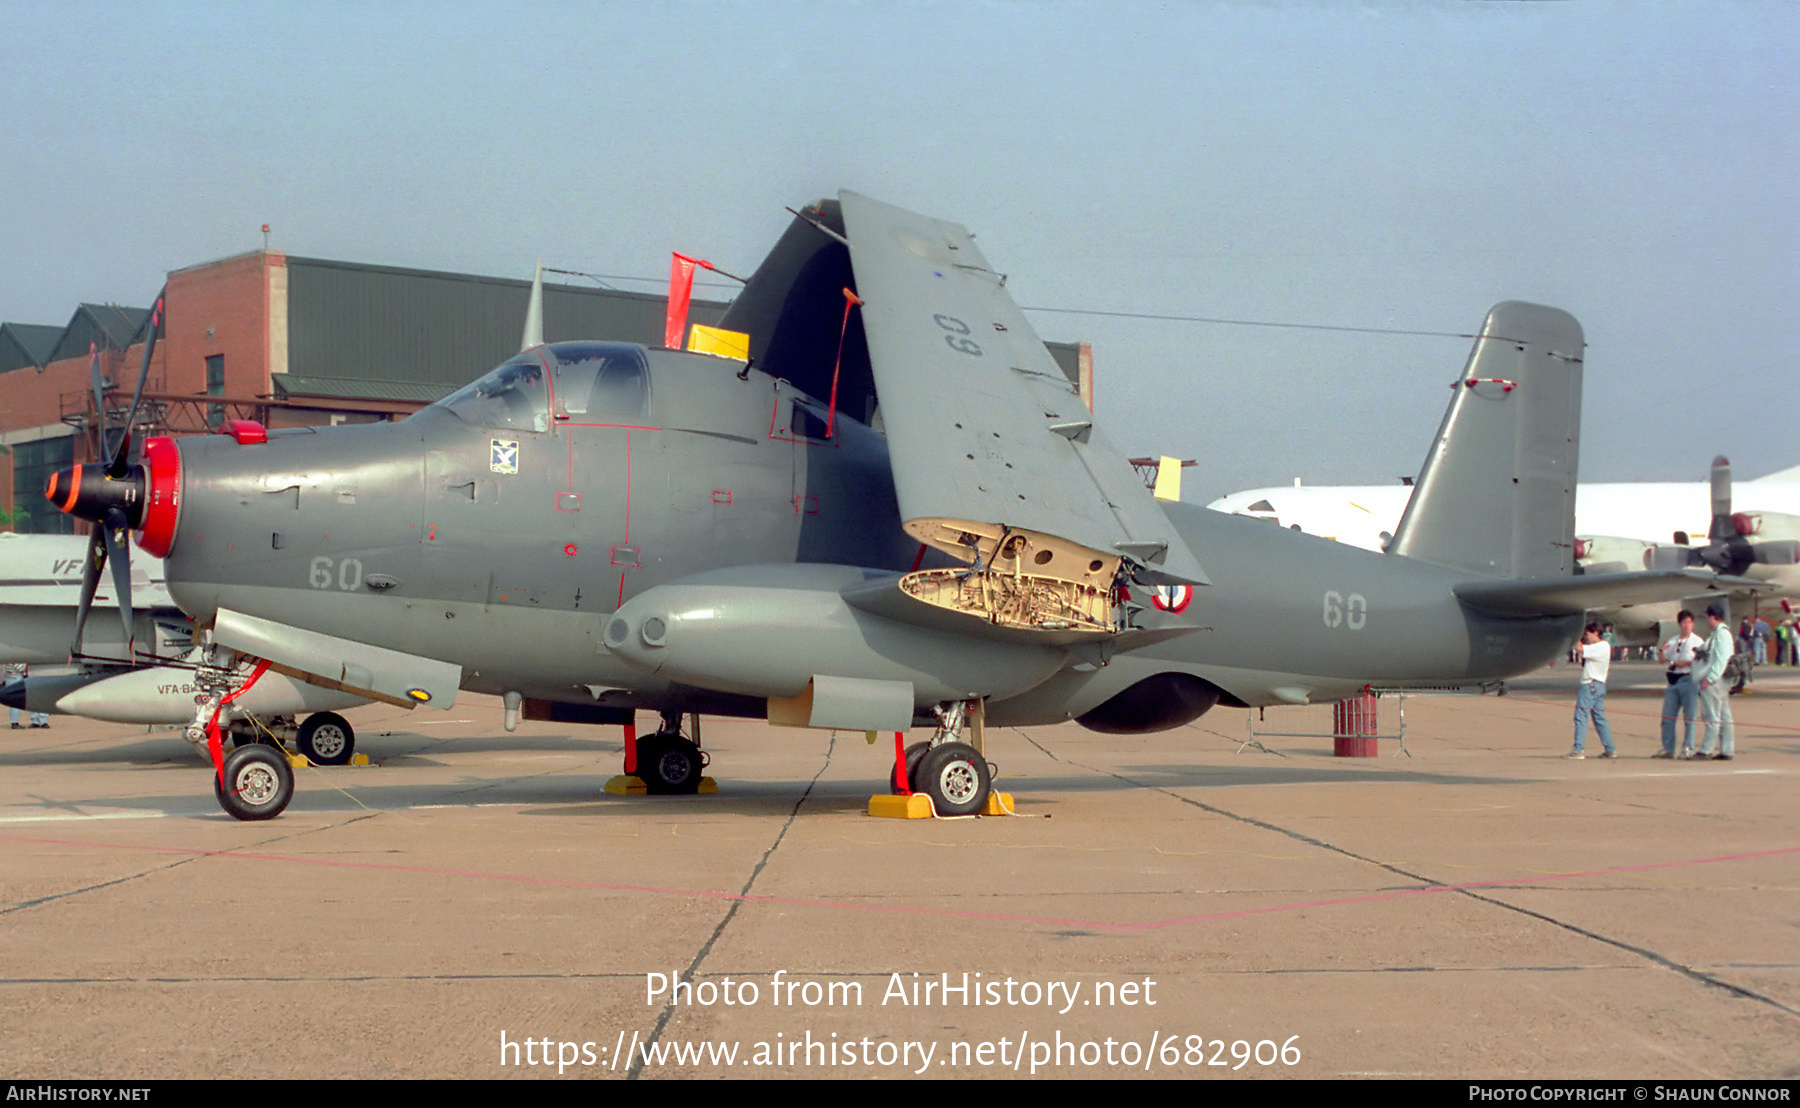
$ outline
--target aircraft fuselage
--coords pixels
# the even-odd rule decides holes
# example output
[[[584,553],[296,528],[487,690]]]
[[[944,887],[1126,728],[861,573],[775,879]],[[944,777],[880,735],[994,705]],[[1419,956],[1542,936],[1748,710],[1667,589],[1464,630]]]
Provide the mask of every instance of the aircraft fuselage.
[[[220,608],[461,666],[468,690],[618,706],[757,712],[757,699],[649,673],[606,646],[607,620],[634,597],[712,570],[813,563],[899,573],[916,564],[920,547],[902,531],[883,436],[839,412],[826,439],[824,406],[766,374],[715,358],[631,347],[642,360],[641,386],[612,387],[614,411],[595,400],[571,407],[574,374],[544,354],[550,395],[535,415],[504,390],[468,391],[399,423],[275,432],[259,444],[222,435],[182,440],[180,524],[166,564],[171,594],[204,626]],[[1049,664],[999,665],[989,686],[977,671],[966,684],[999,692],[989,711],[996,723],[1077,718],[1157,674],[1186,673],[1221,689],[1228,704],[1340,699],[1371,683],[1409,684],[1493,679],[1530,670],[1554,656],[1573,635],[1576,619],[1502,620],[1471,614],[1450,591],[1469,575],[1355,549],[1184,505],[1164,506],[1181,535],[1205,562],[1213,584],[1162,597],[1132,585],[1141,628],[1186,629],[1172,638],[1096,661],[1092,650],[1064,650]],[[987,657],[1044,648],[994,643]],[[859,646],[872,617],[855,614]]]

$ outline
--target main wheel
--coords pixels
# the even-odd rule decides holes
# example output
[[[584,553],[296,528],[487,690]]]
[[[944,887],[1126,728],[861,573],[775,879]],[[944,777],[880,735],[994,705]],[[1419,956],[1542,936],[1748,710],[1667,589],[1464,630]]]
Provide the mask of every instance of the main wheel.
[[[296,745],[299,752],[315,764],[324,765],[343,765],[349,763],[354,750],[354,730],[344,718],[332,712],[319,712],[311,715],[301,724],[296,735]]]
[[[914,791],[918,791],[918,773],[921,760],[930,747],[929,742],[918,742],[905,747],[904,762],[907,779],[907,786]],[[890,772],[890,788],[892,793],[900,795],[902,787],[898,772],[898,767],[891,767]]]
[[[914,775],[913,788],[930,796],[938,814],[959,816],[979,813],[984,807],[991,788],[991,776],[985,758],[970,745],[959,742],[949,742],[931,748],[924,754]]]
[[[645,783],[647,792],[654,795],[692,794],[697,791],[707,759],[696,744],[677,734],[657,733],[639,741],[637,752],[637,774]]]
[[[285,756],[266,745],[254,744],[235,749],[224,758],[223,785],[218,774],[213,774],[215,795],[224,810],[237,819],[249,821],[267,820],[279,815],[290,802],[293,791],[293,774]]]

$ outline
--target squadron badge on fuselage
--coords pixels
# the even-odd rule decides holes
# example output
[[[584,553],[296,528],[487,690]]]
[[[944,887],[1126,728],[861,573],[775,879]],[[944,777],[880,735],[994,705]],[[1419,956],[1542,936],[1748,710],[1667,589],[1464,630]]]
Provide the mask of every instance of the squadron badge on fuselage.
[[[518,471],[519,445],[516,440],[491,439],[491,449],[490,468],[493,473],[516,475]]]

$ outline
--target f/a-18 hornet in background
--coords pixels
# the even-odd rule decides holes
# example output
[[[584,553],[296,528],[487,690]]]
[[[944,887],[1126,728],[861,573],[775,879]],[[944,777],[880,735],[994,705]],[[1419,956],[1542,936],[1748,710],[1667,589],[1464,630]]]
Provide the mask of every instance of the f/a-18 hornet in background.
[[[1489,312],[1389,552],[1381,555],[1183,504],[1156,502],[1087,411],[964,228],[845,192],[802,211],[721,321],[749,338],[747,361],[615,342],[560,342],[534,347],[400,423],[150,439],[139,462],[62,472],[49,493],[75,515],[136,530],[141,548],[164,558],[169,591],[213,646],[262,660],[279,672],[393,704],[447,708],[461,688],[504,697],[509,729],[521,716],[627,725],[640,708],[662,713],[663,728],[635,744],[635,769],[658,792],[692,790],[704,757],[678,726],[683,713],[729,714],[803,726],[898,732],[922,723],[936,731],[905,758],[906,777],[944,812],[979,811],[991,789],[980,726],[1077,722],[1107,733],[1178,727],[1212,708],[1339,700],[1371,687],[1484,683],[1541,667],[1571,642],[1587,607],[1694,594],[1714,578],[1701,570],[1571,576],[1583,331],[1564,311],[1508,301]],[[222,754],[215,739],[215,793],[240,818],[278,815],[293,791],[287,763],[263,746]],[[129,551],[109,536],[98,550],[117,560]]]

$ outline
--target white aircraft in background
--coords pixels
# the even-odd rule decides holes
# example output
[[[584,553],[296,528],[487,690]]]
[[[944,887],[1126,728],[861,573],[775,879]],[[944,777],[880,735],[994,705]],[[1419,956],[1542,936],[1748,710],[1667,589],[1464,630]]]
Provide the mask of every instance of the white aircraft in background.
[[[1778,587],[1770,598],[1788,607],[1800,606],[1800,524],[1800,465],[1733,487],[1727,460],[1715,458],[1710,482],[1670,483],[1584,483],[1577,486],[1575,523],[1577,571],[1595,572],[1694,565],[1767,581]],[[1384,486],[1304,486],[1297,478],[1294,485],[1260,488],[1229,494],[1206,505],[1214,510],[1253,518],[1374,551],[1382,551],[1396,530],[1413,491],[1409,483]],[[1631,641],[1649,641],[1673,615],[1674,606],[1656,605],[1606,614]]]
[[[0,532],[0,663],[62,666],[68,664],[77,603],[81,591],[88,540],[82,536],[17,534]],[[186,648],[191,623],[175,605],[164,584],[162,561],[147,557],[131,565],[131,587],[134,602],[133,637],[141,649],[163,654]],[[88,631],[89,653],[102,657],[124,657],[128,648],[111,579],[103,575],[98,584]]]
[[[1209,509],[1261,519],[1370,550],[1381,551],[1398,524],[1412,493],[1411,485],[1353,486],[1304,486],[1297,478],[1293,485],[1253,489],[1229,494],[1206,505]],[[1576,531],[1578,538],[1608,538],[1638,541],[1646,545],[1688,545],[1706,537],[1712,517],[1711,486],[1705,482],[1679,483],[1583,483],[1577,486]],[[1763,527],[1753,535],[1781,528],[1783,515],[1800,520],[1800,465],[1751,481],[1737,483],[1732,493],[1739,514],[1761,519]],[[1769,538],[1791,538],[1800,536],[1770,533]]]
[[[36,712],[56,712],[121,723],[184,725],[195,720],[197,690],[192,669],[130,664],[130,650],[109,575],[101,575],[84,637],[84,659],[71,666],[70,651],[89,540],[83,536],[0,533],[0,664],[25,663],[35,668],[30,677],[0,686],[0,704]],[[247,719],[234,722],[233,735],[249,742],[259,736],[294,738],[302,753],[320,764],[343,764],[353,753],[354,733],[348,722],[331,710],[367,703],[361,697],[308,684],[272,671],[264,673],[238,700],[243,712],[263,719],[261,728]],[[191,622],[168,597],[161,560],[145,556],[132,559],[133,638],[139,657],[184,655],[191,647]],[[296,729],[286,717],[312,712]]]

